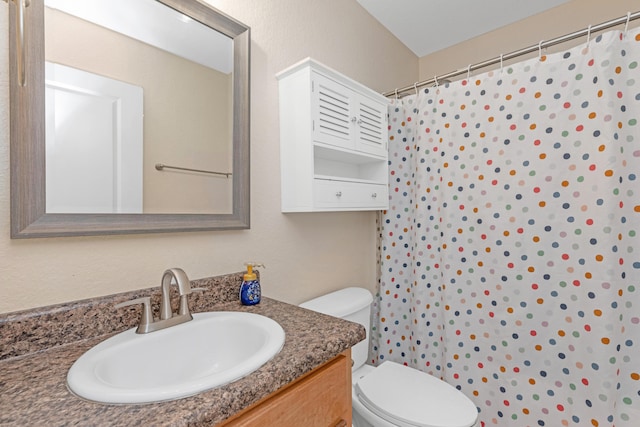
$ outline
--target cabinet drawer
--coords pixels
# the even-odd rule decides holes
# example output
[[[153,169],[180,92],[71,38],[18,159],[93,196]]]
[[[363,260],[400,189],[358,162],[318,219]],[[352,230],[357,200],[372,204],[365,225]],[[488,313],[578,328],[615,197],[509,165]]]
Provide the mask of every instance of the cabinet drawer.
[[[388,207],[388,186],[381,184],[363,183],[315,179],[314,184],[314,205],[320,208],[351,208],[355,209],[368,208],[376,208],[383,209]]]

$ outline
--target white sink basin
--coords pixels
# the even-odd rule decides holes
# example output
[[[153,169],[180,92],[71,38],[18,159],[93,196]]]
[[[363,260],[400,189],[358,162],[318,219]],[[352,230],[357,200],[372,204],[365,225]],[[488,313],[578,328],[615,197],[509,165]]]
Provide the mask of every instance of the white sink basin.
[[[148,403],[185,397],[232,382],[245,376],[256,370],[277,354],[283,346],[285,334],[281,326],[270,318],[252,313],[234,312],[195,313],[192,321],[147,334],[136,334],[134,328],[109,338],[84,353],[73,365],[67,375],[68,386],[75,394],[90,400],[106,403]]]

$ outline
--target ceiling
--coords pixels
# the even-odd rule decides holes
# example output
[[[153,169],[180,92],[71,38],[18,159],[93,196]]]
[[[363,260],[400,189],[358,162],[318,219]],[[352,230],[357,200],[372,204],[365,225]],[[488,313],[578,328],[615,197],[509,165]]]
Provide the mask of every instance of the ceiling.
[[[375,0],[357,0],[365,9],[419,57],[421,57],[539,13],[567,2],[568,0]]]

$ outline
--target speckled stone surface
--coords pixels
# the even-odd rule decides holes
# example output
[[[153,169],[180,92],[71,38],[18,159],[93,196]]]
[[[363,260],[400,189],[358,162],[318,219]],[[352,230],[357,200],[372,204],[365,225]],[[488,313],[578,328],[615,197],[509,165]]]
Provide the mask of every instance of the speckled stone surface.
[[[278,355],[251,375],[222,387],[206,391],[191,397],[160,403],[137,405],[109,405],[87,401],[72,394],[66,387],[66,374],[73,362],[88,349],[112,335],[137,325],[140,308],[133,307],[116,310],[112,307],[119,302],[152,294],[156,313],[159,300],[159,288],[154,288],[20,312],[0,315],[0,426],[213,426],[251,405],[366,338],[364,328],[360,325],[317,313],[264,297],[261,303],[255,306],[242,306],[238,301],[238,291],[242,278],[242,273],[228,275],[192,281],[192,287],[204,287],[207,291],[191,295],[190,305],[193,312],[210,311],[244,311],[262,314],[275,320],[285,329],[286,337],[284,347]]]

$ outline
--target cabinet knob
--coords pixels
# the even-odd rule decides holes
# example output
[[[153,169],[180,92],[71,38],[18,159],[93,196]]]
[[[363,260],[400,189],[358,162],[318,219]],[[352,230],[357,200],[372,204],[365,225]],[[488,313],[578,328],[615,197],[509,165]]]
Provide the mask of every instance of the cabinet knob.
[[[355,117],[352,117],[351,121],[352,123],[356,123],[357,119],[357,117],[353,116]]]
[[[337,196],[335,197],[340,197],[342,196],[342,192],[341,191],[337,191],[335,195]]]
[[[372,199],[373,198],[377,198],[377,192],[376,194],[375,192],[371,194]]]

